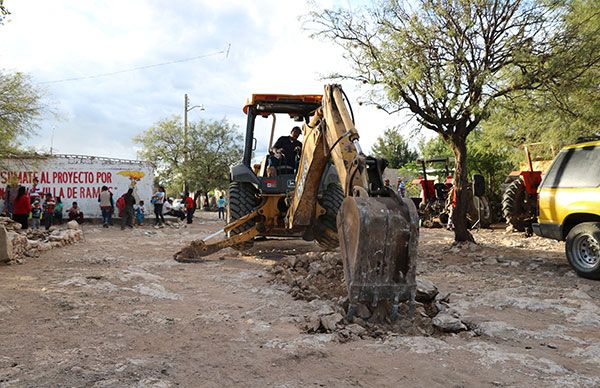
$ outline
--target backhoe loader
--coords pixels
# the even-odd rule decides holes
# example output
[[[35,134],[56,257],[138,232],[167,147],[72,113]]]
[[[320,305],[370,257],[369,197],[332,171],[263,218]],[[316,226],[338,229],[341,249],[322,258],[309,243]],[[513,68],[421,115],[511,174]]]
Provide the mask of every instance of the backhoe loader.
[[[384,185],[382,174],[387,164],[385,160],[363,155],[352,110],[340,85],[326,85],[323,95],[254,94],[243,109],[247,119],[244,153],[241,163],[231,168],[231,182],[229,192],[228,224],[220,231],[201,240],[197,240],[174,255],[175,259],[182,262],[194,262],[225,247],[231,247],[242,250],[248,248],[257,236],[271,237],[278,236],[301,237],[306,240],[315,240],[324,249],[340,248],[349,300],[348,319],[352,319],[357,303],[389,306],[389,316],[396,320],[399,302],[409,301],[409,314],[413,313],[416,288],[415,280],[418,236],[418,214],[413,201],[399,197],[395,192]],[[273,166],[268,155],[261,159],[260,167],[252,168],[253,156],[256,143],[255,132],[256,122],[262,118],[270,118],[272,122],[268,151],[272,149],[276,118],[282,115],[302,122],[303,145],[294,166]]]

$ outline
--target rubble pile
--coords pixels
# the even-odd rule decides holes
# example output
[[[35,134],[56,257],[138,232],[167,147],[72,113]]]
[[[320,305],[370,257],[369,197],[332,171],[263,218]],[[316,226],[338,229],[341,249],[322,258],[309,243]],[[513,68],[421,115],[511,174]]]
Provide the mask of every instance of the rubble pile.
[[[302,328],[309,333],[336,333],[339,341],[344,342],[349,340],[368,337],[377,338],[400,334],[429,336],[441,332],[459,332],[469,329],[461,321],[459,316],[448,305],[447,295],[439,295],[437,288],[431,281],[424,279],[417,279],[417,293],[413,318],[410,319],[408,303],[399,305],[399,319],[393,322],[381,311],[389,311],[389,307],[382,301],[376,306],[361,304],[357,305],[355,317],[350,321],[346,320],[348,307],[347,293],[344,281],[342,260],[338,252],[309,252],[304,254],[287,256],[272,267],[273,282],[288,285],[290,294],[295,298],[308,301],[315,311],[306,317]]]
[[[286,284],[290,286],[290,293],[294,298],[311,301],[318,298],[327,299],[342,297],[346,295],[346,288],[343,282],[343,266],[341,258],[337,252],[309,252],[304,254],[287,256],[272,267],[271,272],[275,277],[275,282]]]
[[[48,250],[66,245],[73,244],[83,239],[83,233],[76,221],[71,221],[62,227],[53,226],[47,231],[44,229],[32,229],[22,230],[21,225],[6,217],[0,217],[0,262],[9,263],[19,263],[25,257],[37,257],[39,252]]]

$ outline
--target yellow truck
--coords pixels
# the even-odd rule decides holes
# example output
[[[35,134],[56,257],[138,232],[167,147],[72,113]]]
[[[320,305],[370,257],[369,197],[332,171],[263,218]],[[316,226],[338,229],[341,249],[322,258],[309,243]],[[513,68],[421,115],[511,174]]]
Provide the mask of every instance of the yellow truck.
[[[546,174],[539,188],[537,222],[532,225],[534,233],[539,236],[566,242],[565,251],[570,264],[580,276],[592,279],[600,279],[600,136],[583,138],[576,144],[564,147],[555,158],[550,168]]]

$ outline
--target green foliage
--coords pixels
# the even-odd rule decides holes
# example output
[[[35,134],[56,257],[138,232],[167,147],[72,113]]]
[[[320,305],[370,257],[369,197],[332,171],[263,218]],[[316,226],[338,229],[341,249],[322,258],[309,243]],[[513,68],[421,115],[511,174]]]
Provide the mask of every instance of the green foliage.
[[[469,172],[471,176],[476,173],[483,175],[486,183],[486,196],[491,200],[497,202],[501,201],[501,190],[500,186],[505,180],[510,171],[514,168],[510,157],[515,153],[510,151],[505,147],[495,147],[489,143],[482,130],[478,129],[473,132],[468,141],[469,155],[467,163]]]
[[[190,125],[190,159],[189,180],[191,184],[191,189],[205,191],[216,189],[227,189],[229,182],[229,167],[233,164],[240,161],[242,157],[242,137],[238,131],[237,127],[228,123],[226,119],[219,121],[206,122],[201,120]]]
[[[200,190],[204,192],[217,188],[221,189],[226,187],[229,181],[228,175],[230,166],[241,158],[242,150],[237,127],[228,123],[225,119],[218,121],[208,121],[202,120],[190,123],[188,129],[188,147],[185,146],[183,125],[180,117],[176,116],[160,121],[140,135],[133,138],[134,142],[141,145],[142,149],[137,153],[140,158],[153,162],[156,167],[157,181],[164,185],[169,193],[177,193],[182,191],[184,179],[188,181],[190,191]],[[188,163],[184,163],[187,151]]]
[[[429,159],[439,157],[453,157],[454,155],[452,150],[448,143],[444,140],[442,136],[436,135],[435,137],[428,139],[421,137],[418,142],[419,153],[423,159]]]
[[[554,74],[561,73],[540,88],[515,94],[510,101],[499,101],[491,113],[490,118],[483,123],[484,135],[491,147],[506,149],[515,168],[523,159],[523,152],[517,150],[522,144],[543,143],[535,149],[536,156],[550,160],[562,146],[573,143],[580,136],[592,135],[600,133],[600,87],[600,13],[597,0],[572,0],[567,3],[568,11],[561,16],[564,28],[556,38],[556,47],[548,64]]]
[[[389,163],[389,168],[399,168],[412,161],[416,160],[418,155],[415,151],[411,150],[408,144],[402,136],[398,127],[385,129],[383,136],[379,136],[371,149],[376,156],[385,158]]]
[[[33,86],[29,78],[22,73],[8,73],[0,71],[0,155],[17,151],[20,145],[20,140],[32,134],[37,125],[37,120],[41,115],[43,107],[41,103],[41,94],[39,90]]]

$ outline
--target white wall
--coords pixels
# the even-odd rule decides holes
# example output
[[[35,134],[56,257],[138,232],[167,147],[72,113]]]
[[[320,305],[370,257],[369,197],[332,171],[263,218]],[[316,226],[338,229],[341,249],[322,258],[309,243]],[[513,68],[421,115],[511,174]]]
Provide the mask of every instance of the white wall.
[[[39,178],[39,185],[44,192],[48,192],[61,197],[65,211],[76,201],[84,213],[85,217],[100,217],[101,215],[97,200],[101,187],[105,185],[109,187],[114,195],[115,200],[128,190],[133,180],[124,174],[128,171],[143,173],[143,177],[135,184],[134,194],[137,200],[144,200],[148,206],[153,192],[153,168],[149,163],[145,162],[93,157],[71,155],[67,156],[56,155],[42,158],[28,159],[6,159],[0,160],[0,198],[4,198],[4,192],[11,176],[17,176],[21,185],[30,188],[34,177]],[[4,209],[4,203],[0,199],[0,209]]]

